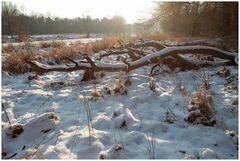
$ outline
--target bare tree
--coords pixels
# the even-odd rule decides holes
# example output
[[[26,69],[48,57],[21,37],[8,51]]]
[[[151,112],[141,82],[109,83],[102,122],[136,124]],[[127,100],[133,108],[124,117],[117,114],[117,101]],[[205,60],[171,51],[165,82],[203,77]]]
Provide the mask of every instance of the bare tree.
[[[156,2],[156,6],[154,11],[152,13],[152,18],[150,22],[153,24],[159,21],[162,29],[167,32],[177,33],[189,35],[193,36],[204,35],[223,35],[227,36],[237,34],[238,28],[237,30],[238,24],[238,2]]]

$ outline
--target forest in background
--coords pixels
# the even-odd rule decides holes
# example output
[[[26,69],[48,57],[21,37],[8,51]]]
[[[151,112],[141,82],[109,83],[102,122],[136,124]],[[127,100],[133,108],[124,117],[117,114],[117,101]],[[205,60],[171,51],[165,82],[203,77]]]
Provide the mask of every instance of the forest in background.
[[[159,32],[178,34],[189,36],[232,36],[238,39],[238,2],[155,2],[155,10],[150,11],[152,18],[138,23],[130,24],[126,24],[124,17],[119,16],[115,16],[111,18],[105,18],[101,19],[97,18],[91,18],[90,16],[78,17],[73,19],[54,17],[39,15],[28,15],[20,11],[16,5],[10,2],[2,2],[2,35],[41,34],[77,33],[84,33],[88,37],[90,33],[133,33],[142,33],[150,32],[155,27]]]
[[[152,13],[152,19],[148,21],[150,25],[151,25],[157,22],[160,22],[162,30],[165,32],[179,33],[192,36],[197,36],[202,35],[208,36],[212,35],[225,36],[231,36],[236,35],[237,37],[238,31],[238,2],[155,2],[156,4],[155,10]]]
[[[2,35],[9,35],[32,34],[48,34],[71,33],[86,33],[88,38],[89,33],[118,33],[131,32],[131,26],[133,25],[126,24],[125,19],[120,16],[115,16],[111,18],[102,18],[104,19],[95,18],[95,19],[89,16],[82,17],[78,17],[73,19],[54,17],[47,16],[41,15],[27,15],[20,11],[16,5],[10,2],[2,2]]]

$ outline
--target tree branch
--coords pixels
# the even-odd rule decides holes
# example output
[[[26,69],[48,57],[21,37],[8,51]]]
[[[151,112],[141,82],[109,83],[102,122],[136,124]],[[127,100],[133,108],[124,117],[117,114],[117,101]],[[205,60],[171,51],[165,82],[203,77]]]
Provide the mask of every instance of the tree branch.
[[[90,63],[92,67],[96,67],[96,66],[92,59],[86,54],[83,54],[82,52],[83,57]]]
[[[65,58],[76,65],[74,66],[78,66],[79,64],[75,61],[68,57]]]
[[[148,47],[152,47],[156,49],[157,50],[161,50],[167,47],[161,43],[160,43],[157,41],[140,41],[142,42],[138,42],[134,44],[132,43],[127,44],[126,47],[138,48],[142,47],[143,48]]]
[[[93,62],[91,58],[86,55],[85,56],[85,57],[88,61],[88,63],[84,63],[80,64],[77,66],[48,66],[40,63],[27,60],[26,61],[28,64],[32,66],[33,71],[44,73],[52,71],[67,72],[79,70],[90,70],[93,72],[103,71],[110,72],[116,72],[123,71],[128,72],[130,71],[146,65],[158,63],[167,57],[173,57],[179,61],[183,62],[184,63],[189,63],[189,62],[178,55],[179,54],[192,54],[211,55],[218,58],[229,60],[226,65],[237,65],[237,61],[235,60],[237,56],[237,54],[235,54],[221,50],[216,48],[204,46],[178,46],[176,47],[168,47],[161,50],[152,54],[149,54],[137,60],[130,62],[123,62],[123,64],[111,64],[98,61]]]

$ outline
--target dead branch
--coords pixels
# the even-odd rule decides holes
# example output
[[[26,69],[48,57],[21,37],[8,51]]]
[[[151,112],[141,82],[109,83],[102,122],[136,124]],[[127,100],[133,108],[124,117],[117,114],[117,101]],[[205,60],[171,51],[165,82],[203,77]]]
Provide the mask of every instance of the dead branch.
[[[90,77],[87,78],[92,78],[94,72],[102,71],[111,72],[116,72],[123,71],[128,72],[143,66],[151,64],[155,64],[163,60],[164,58],[169,57],[173,57],[179,61],[186,63],[187,61],[179,56],[179,54],[192,54],[211,55],[215,57],[228,60],[227,64],[225,65],[238,65],[235,61],[235,55],[233,54],[216,48],[204,46],[178,46],[176,47],[171,47],[165,48],[157,52],[150,54],[147,55],[141,58],[131,62],[119,64],[114,64],[104,63],[100,61],[95,61],[94,63],[91,58],[86,55],[84,56],[86,60],[87,58],[88,63],[84,63],[77,65],[76,64],[72,66],[48,66],[40,63],[27,60],[26,61],[28,64],[32,66],[32,70],[37,72],[44,73],[52,71],[67,72],[69,72],[79,70],[83,70],[87,71],[90,76]]]
[[[126,50],[123,50],[119,51],[111,51],[105,54],[101,55],[100,56],[99,60],[100,60],[104,57],[106,57],[112,55],[120,55],[125,54],[128,52]]]
[[[117,40],[119,44],[119,45],[123,46],[124,44],[123,40],[119,39],[120,40]]]
[[[161,68],[160,63],[158,63],[153,66],[152,67],[149,75],[152,76],[156,75],[154,73],[154,72],[157,67]]]
[[[152,66],[150,73],[151,76],[154,76],[155,75],[154,72],[155,71],[157,67],[161,68],[161,64],[164,64],[170,68],[171,70],[172,71],[178,67],[182,70],[187,70],[196,69],[200,66],[198,66],[192,63],[178,55],[173,55],[175,56],[170,56],[165,58],[156,64],[157,65]]]
[[[140,58],[141,57],[145,56],[144,52],[140,50],[134,48],[126,47],[127,48],[121,47],[121,49],[116,51],[111,51],[106,54],[101,55],[99,59],[100,60],[104,57],[106,57],[112,55],[117,55],[128,54],[132,61],[134,61]]]
[[[128,54],[130,57],[132,61],[133,61],[137,60],[141,58],[140,56],[136,51],[136,50],[129,48],[128,49]]]
[[[121,39],[117,42],[121,45],[118,47],[114,47],[115,50],[118,50],[116,51],[111,51],[108,53],[100,56],[99,60],[100,60],[104,57],[112,55],[118,55],[125,54],[127,53],[133,61],[134,61],[140,58],[141,57],[145,56],[143,49],[147,47],[152,47],[156,49],[156,50],[160,50],[166,48],[166,46],[156,41],[145,41],[142,39],[140,39],[140,41],[136,43],[129,42],[128,44],[124,44],[124,43]],[[141,50],[137,49],[140,48],[141,48]]]
[[[126,45],[126,47],[139,48],[153,47],[154,48],[157,50],[161,50],[165,48],[166,48],[166,46],[159,42],[155,41],[140,41],[142,42],[138,42],[134,44],[135,43],[130,43]]]
[[[123,63],[127,65],[128,69],[130,66],[129,62],[127,62],[127,57],[125,57],[122,61]]]
[[[130,51],[128,52],[132,52],[138,54],[140,57],[145,56],[144,52],[141,50],[136,49],[128,47],[126,48]]]
[[[82,54],[84,58],[90,63],[92,67],[96,67],[96,66],[92,59],[86,54],[81,53],[81,56]]]
[[[177,67],[179,65],[184,69],[188,70],[193,69],[197,67],[196,65],[190,62],[179,55],[176,55],[172,56],[178,63]]]
[[[10,129],[12,126],[11,122],[9,117],[3,104],[2,102],[2,108],[6,116],[7,120],[9,124]]]
[[[76,65],[74,66],[78,66],[79,64],[75,61],[68,57],[65,58]]]

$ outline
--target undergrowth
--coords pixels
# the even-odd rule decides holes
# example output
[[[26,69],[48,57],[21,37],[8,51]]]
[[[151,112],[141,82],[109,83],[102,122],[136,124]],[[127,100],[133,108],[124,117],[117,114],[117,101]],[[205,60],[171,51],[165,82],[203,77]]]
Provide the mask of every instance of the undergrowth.
[[[162,33],[142,33],[144,34],[139,34],[135,36],[108,36],[94,42],[84,43],[79,42],[71,43],[68,45],[61,41],[43,42],[39,44],[34,44],[27,40],[20,45],[16,46],[10,43],[2,47],[2,69],[7,72],[11,74],[21,74],[27,72],[28,70],[25,60],[36,60],[43,63],[50,65],[64,63],[66,62],[66,57],[74,59],[79,57],[82,53],[89,55],[99,52],[99,51],[108,49],[119,43],[120,39],[122,43],[126,43],[134,41],[138,39],[148,39],[160,41],[170,41],[179,43],[186,42],[190,40],[190,38],[181,35],[177,35]],[[48,64],[48,58],[51,58],[56,62],[54,63],[51,62]],[[41,49],[43,50],[39,50],[39,46]]]
[[[3,57],[2,62],[3,71],[5,71],[11,74],[20,74],[24,73],[28,71],[28,67],[25,60],[36,60],[42,62],[48,63],[47,59],[52,57],[57,64],[65,62],[67,57],[72,59],[77,58],[83,53],[90,55],[94,53],[98,52],[102,50],[108,49],[117,44],[119,39],[123,40],[126,43],[135,39],[136,38],[128,36],[116,37],[112,36],[110,37],[105,37],[102,39],[95,42],[86,43],[86,44],[78,42],[72,43],[71,45],[67,45],[63,42],[51,41],[53,42],[44,42],[40,43],[40,48],[44,49],[45,48],[53,48],[50,50],[45,50],[44,53],[40,52],[36,46],[27,41],[23,43],[23,44],[19,46],[15,46],[10,43],[2,48]],[[50,62],[49,65],[55,64]]]

